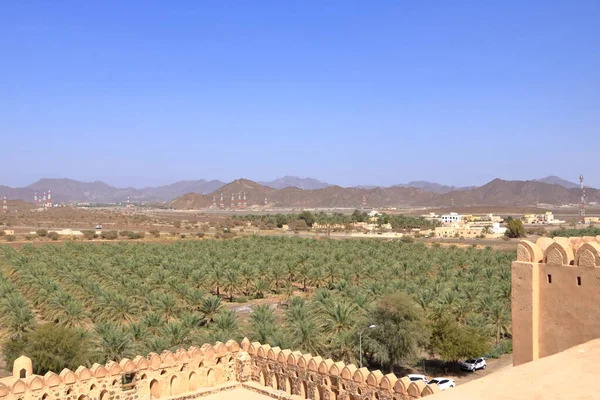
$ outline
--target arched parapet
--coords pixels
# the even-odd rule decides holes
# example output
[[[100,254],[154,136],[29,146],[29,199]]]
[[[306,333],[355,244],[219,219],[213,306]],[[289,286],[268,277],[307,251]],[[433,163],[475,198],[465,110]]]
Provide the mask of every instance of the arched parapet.
[[[302,358],[302,353],[299,351],[294,351],[289,354],[286,361],[288,365],[292,366],[296,366],[298,365],[298,361]]]
[[[303,354],[302,356],[298,358],[297,362],[297,366],[301,369],[307,369],[310,361],[313,358],[311,354],[307,353],[308,354]]]
[[[323,361],[322,357],[318,356],[314,357],[313,357],[308,360],[307,369],[314,372],[318,372],[319,368],[320,365]]]
[[[544,253],[544,263],[551,265],[574,265],[574,256],[573,251],[567,238],[559,238],[564,240],[558,240],[548,246]]]
[[[9,387],[2,383],[0,383],[0,398],[7,397],[10,391]]]
[[[581,245],[577,251],[576,256],[576,264],[581,267],[600,267],[600,244],[593,242],[588,242]]]
[[[326,359],[321,362],[318,367],[318,372],[325,375],[329,374],[329,372],[334,363],[334,361],[330,359]]]
[[[206,360],[209,360],[214,361],[216,352],[212,345],[205,343],[205,344],[201,346],[201,350]]]
[[[26,382],[22,379],[17,379],[12,385],[11,389],[11,393],[16,394],[20,394],[25,392],[28,388],[28,386]]]
[[[172,352],[168,350],[165,350],[160,354],[162,365],[167,367],[174,366],[177,362],[175,356]]]
[[[44,381],[43,381],[42,377],[38,376],[34,376],[29,383],[29,388],[30,390],[35,391],[39,390],[45,387]]]
[[[277,354],[277,362],[281,364],[286,364],[288,356],[292,353],[292,351],[288,349],[284,349]]]
[[[70,370],[66,368],[61,371],[59,375],[63,384],[68,384],[66,385],[74,384],[77,380],[77,378],[75,374]]]
[[[257,355],[258,350],[261,346],[260,342],[252,342],[248,347],[247,352],[251,355]]]
[[[139,355],[133,359],[133,363],[135,364],[136,369],[141,370],[146,370],[149,368],[150,364],[148,360],[146,358]]]
[[[247,337],[243,337],[245,338],[241,341],[240,346],[242,350],[248,352],[249,347],[251,344],[251,343]]]
[[[202,352],[199,347],[195,346],[191,346],[188,350],[188,353],[191,358],[195,360],[199,360],[203,358],[203,356]]]
[[[584,243],[590,243],[588,242],[597,243],[596,237],[594,236],[583,236],[582,239]]]
[[[342,371],[345,368],[346,364],[340,361],[338,362],[336,362],[331,365],[329,369],[329,374],[332,376],[340,376]]]
[[[379,370],[374,370],[376,371],[372,371],[367,377],[366,384],[373,387],[378,387],[380,383],[383,376],[382,372]]]
[[[370,372],[366,367],[362,367],[362,368],[356,370],[353,374],[353,381],[360,384],[365,384]]]
[[[424,381],[420,380],[418,381],[414,381],[409,384],[407,389],[407,393],[410,397],[417,398],[421,397],[421,394],[427,385],[426,385]]]
[[[79,366],[75,372],[76,376],[78,377],[79,381],[84,382],[90,380],[93,376],[92,372],[87,368],[84,366]]]
[[[441,392],[441,390],[437,384],[434,383],[430,385],[426,385],[424,389],[423,389],[421,393],[421,397],[423,397],[427,396]]]
[[[225,344],[227,351],[232,353],[236,353],[240,351],[240,345],[237,341],[233,340],[228,340]]]
[[[186,362],[191,358],[187,351],[187,350],[181,348],[176,351],[175,356],[176,359],[179,363]]]
[[[389,392],[393,391],[394,386],[397,380],[397,378],[395,374],[391,373],[389,373],[382,378],[380,383],[379,386],[382,390],[389,391]]]
[[[48,371],[44,376],[44,382],[46,387],[55,387],[61,384],[62,382],[61,377],[55,373],[51,371]]]
[[[216,342],[214,346],[213,347],[215,351],[215,356],[219,358],[225,356],[227,352],[227,349],[224,343],[220,342]]]
[[[342,379],[351,380],[353,380],[354,373],[359,369],[353,364],[347,364],[342,370],[340,375]]]
[[[543,254],[547,248],[552,244],[554,243],[554,240],[548,237],[539,237],[536,241],[536,245],[542,250]]]
[[[154,369],[158,369],[161,367],[162,361],[160,356],[156,353],[150,353],[147,357],[151,367]]]
[[[396,393],[400,394],[405,395],[408,393],[408,388],[411,383],[412,383],[409,378],[405,377],[398,379],[397,380],[394,385],[393,391]]]
[[[538,245],[534,243],[527,240],[523,240],[518,243],[517,249],[517,261],[538,263],[542,262],[544,254]]]
[[[582,237],[569,237],[568,240],[569,238],[570,245],[573,250],[574,254],[576,254],[578,249],[585,243]]]
[[[135,371],[136,367],[135,363],[131,360],[127,358],[124,358],[119,362],[119,366],[123,374],[124,373],[130,373]]]
[[[122,371],[121,370],[120,365],[113,361],[109,361],[106,365],[105,368],[107,369],[108,373],[109,376],[113,376],[120,375]]]
[[[257,350],[257,356],[263,358],[267,358],[268,354],[271,349],[271,346],[268,344],[264,344],[266,345],[260,345],[260,346]]]
[[[271,360],[272,361],[276,361],[277,359],[278,354],[282,351],[281,350],[279,347],[273,347],[272,349],[271,347],[267,353],[267,359]]]

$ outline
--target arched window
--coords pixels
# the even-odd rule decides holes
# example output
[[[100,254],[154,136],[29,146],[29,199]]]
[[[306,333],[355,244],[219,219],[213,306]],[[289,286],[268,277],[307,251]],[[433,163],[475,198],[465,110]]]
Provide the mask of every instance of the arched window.
[[[27,373],[26,369],[21,369],[19,373],[19,377],[22,379],[27,377]]]

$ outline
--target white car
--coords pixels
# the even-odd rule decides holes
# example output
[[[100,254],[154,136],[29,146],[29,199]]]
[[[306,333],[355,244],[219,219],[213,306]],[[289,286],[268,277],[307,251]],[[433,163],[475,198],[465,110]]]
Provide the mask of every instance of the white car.
[[[486,361],[483,357],[479,357],[481,358],[467,360],[461,363],[461,369],[468,371],[475,372],[476,370],[483,369],[485,370],[487,365]]]
[[[455,387],[455,381],[452,379],[448,378],[438,377],[439,378],[434,378],[426,382],[430,385],[436,383],[438,386],[441,391],[446,390],[446,389]]]
[[[406,376],[406,377],[410,379],[411,382],[419,381],[423,381],[427,384],[427,380],[425,375],[419,374],[410,374]]]

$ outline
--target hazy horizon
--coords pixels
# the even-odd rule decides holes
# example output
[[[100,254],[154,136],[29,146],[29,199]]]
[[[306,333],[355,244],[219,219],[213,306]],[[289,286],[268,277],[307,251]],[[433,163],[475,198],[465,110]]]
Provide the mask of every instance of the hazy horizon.
[[[600,187],[600,176],[593,167],[600,145],[600,41],[600,5],[597,1],[505,2],[495,4],[468,0],[457,4],[342,1],[258,2],[246,3],[181,1],[172,3],[138,1],[89,3],[70,0],[58,2],[11,2],[3,5],[3,22],[0,26],[0,127],[3,151],[0,184],[19,188],[44,177],[64,177],[85,181],[101,180],[117,187],[157,186],[181,180],[216,179],[228,182],[240,177],[265,182],[284,175],[310,177],[341,186],[372,185],[388,186],[420,179],[453,186],[481,185],[493,179],[524,180],[554,175],[573,182],[585,174],[587,186]]]

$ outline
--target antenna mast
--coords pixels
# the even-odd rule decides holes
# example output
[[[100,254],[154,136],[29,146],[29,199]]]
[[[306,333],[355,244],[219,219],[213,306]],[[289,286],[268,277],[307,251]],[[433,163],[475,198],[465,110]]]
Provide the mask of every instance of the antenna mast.
[[[579,178],[580,184],[580,203],[579,210],[580,222],[581,224],[585,224],[585,197],[584,180],[584,176],[580,174]]]

